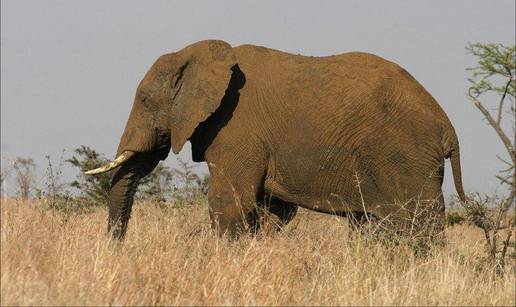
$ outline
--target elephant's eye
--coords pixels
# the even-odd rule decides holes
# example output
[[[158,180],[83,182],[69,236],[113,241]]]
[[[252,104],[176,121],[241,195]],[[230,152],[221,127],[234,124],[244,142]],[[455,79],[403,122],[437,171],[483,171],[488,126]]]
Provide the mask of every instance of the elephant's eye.
[[[141,105],[145,108],[149,108],[150,103],[151,101],[150,96],[145,93],[139,93],[137,99]]]
[[[148,95],[146,93],[142,92],[141,91],[138,95],[138,100],[139,100],[144,103],[145,102],[148,100]]]

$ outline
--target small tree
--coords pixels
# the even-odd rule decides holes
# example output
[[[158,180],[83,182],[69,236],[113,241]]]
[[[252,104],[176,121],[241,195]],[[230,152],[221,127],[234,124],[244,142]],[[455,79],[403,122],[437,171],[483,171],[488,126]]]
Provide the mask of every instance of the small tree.
[[[7,196],[6,185],[7,179],[9,176],[11,171],[7,163],[2,163],[0,174],[0,195],[5,199]],[[4,157],[3,160],[5,161]]]
[[[194,172],[195,166],[190,163],[179,158],[178,160],[179,166],[178,168],[174,168],[174,172],[179,182],[180,187],[176,187],[175,198],[181,201],[193,200],[197,195],[198,197],[199,187],[204,184],[207,185],[207,179],[201,178]],[[202,180],[206,180],[205,184]]]
[[[44,184],[42,189],[36,189],[36,195],[47,208],[62,214],[63,222],[67,222],[72,215],[91,212],[92,207],[98,204],[91,202],[84,202],[83,199],[78,199],[74,197],[67,188],[70,186],[62,181],[64,158],[65,151],[63,150],[56,164],[52,163],[52,159],[48,154],[46,157],[47,161],[47,165],[44,178]]]
[[[62,181],[64,158],[65,151],[63,150],[59,159],[57,165],[53,165],[50,155],[45,156],[47,163],[47,167],[45,173],[45,184],[46,188],[45,191],[41,191],[40,194],[44,194],[46,197],[50,197],[54,199],[61,197],[68,194],[66,190],[67,184],[63,183]]]
[[[206,195],[208,194],[209,184],[210,175],[209,174],[205,174],[201,176],[199,176],[196,180],[196,182],[198,190],[201,194]]]
[[[471,84],[468,93],[469,98],[476,108],[481,112],[488,123],[495,131],[506,149],[509,159],[498,158],[506,167],[496,176],[502,185],[506,186],[509,191],[506,197],[496,202],[496,208],[488,208],[491,201],[487,198],[483,198],[478,195],[464,205],[469,218],[478,226],[483,229],[488,247],[490,260],[498,272],[505,272],[505,257],[510,241],[515,221],[508,221],[504,228],[503,222],[508,220],[507,214],[514,205],[516,180],[515,129],[516,103],[516,46],[504,46],[500,44],[484,44],[476,43],[466,46],[467,51],[478,58],[478,66],[467,69],[472,72],[472,77],[468,79]],[[499,248],[501,229],[509,227]]]
[[[18,193],[19,196],[24,199],[28,199],[30,196],[31,190],[33,187],[35,180],[35,168],[36,166],[32,158],[22,158],[18,157],[13,162],[13,169],[16,177],[16,181]]]
[[[88,176],[83,173],[85,171],[99,167],[105,164],[109,161],[93,149],[87,146],[82,145],[81,147],[75,149],[73,157],[65,161],[78,169],[80,169],[80,174],[76,176],[78,178],[71,183],[71,186],[77,188],[88,199],[97,204],[107,204],[110,189],[110,185],[112,174],[108,173],[101,174],[94,176]]]

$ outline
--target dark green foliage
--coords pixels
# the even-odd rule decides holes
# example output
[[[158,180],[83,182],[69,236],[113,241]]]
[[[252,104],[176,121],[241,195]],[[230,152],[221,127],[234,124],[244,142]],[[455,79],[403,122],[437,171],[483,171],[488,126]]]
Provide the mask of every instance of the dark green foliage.
[[[465,219],[463,216],[456,212],[452,212],[446,215],[446,224],[449,226],[453,226],[457,224],[461,224]]]
[[[470,92],[478,97],[480,95],[487,92],[494,92],[501,95],[509,95],[515,98],[516,88],[516,80],[514,79],[516,67],[516,46],[505,46],[501,44],[492,44],[470,43],[466,48],[468,52],[478,57],[478,67],[468,68],[469,71],[472,71],[472,77],[467,79],[471,82]]]
[[[112,174],[110,172],[94,176],[89,176],[84,174],[85,171],[99,167],[109,161],[104,157],[93,149],[88,146],[83,145],[80,147],[75,149],[73,157],[65,161],[77,168],[81,171],[77,176],[77,179],[72,182],[71,186],[78,189],[83,194],[82,196],[98,204],[107,204]]]

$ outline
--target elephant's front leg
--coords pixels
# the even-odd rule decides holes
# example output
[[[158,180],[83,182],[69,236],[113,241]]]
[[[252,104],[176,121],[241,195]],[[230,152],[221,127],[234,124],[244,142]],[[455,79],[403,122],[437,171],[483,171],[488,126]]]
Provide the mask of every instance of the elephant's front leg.
[[[208,196],[210,216],[212,223],[212,227],[218,232],[219,236],[227,235],[232,238],[236,238],[241,233],[247,231],[256,231],[255,221],[257,196],[262,188],[263,172],[256,170],[247,170],[236,172],[233,165],[233,170],[211,163],[209,163],[210,169],[210,184]]]
[[[255,227],[254,225],[254,219],[256,208],[256,198],[257,192],[256,188],[252,188],[245,189],[227,179],[222,176],[215,176],[211,175],[208,197],[210,216],[212,223],[212,227],[218,232],[219,236],[227,235],[232,238],[236,238],[241,233],[248,230],[253,231]],[[257,182],[257,186],[260,184]]]

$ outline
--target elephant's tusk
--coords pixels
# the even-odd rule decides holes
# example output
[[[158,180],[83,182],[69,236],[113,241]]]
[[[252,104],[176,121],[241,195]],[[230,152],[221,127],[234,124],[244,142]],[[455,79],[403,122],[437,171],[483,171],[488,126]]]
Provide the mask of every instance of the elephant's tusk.
[[[129,151],[125,151],[114,160],[98,168],[83,172],[87,175],[92,175],[101,174],[109,171],[121,165],[130,159],[135,153],[136,152]]]

